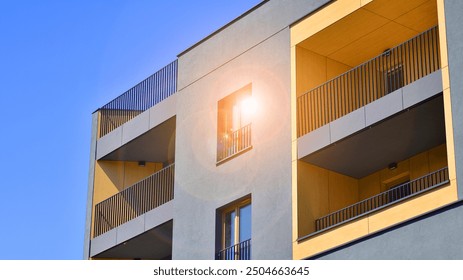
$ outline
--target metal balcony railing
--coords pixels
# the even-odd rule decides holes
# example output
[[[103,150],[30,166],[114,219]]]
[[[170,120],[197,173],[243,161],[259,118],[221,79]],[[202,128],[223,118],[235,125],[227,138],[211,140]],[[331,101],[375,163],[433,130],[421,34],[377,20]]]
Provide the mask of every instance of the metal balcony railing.
[[[177,59],[138,84],[99,109],[100,117],[99,137],[102,137],[110,132],[138,115],[171,95],[177,91]]]
[[[449,182],[448,168],[447,167],[398,186],[352,205],[315,220],[316,231],[327,229],[377,210],[381,209],[395,203],[424,192],[436,187],[443,185]]]
[[[297,98],[298,137],[306,134],[355,110],[384,96],[393,91],[411,83],[435,71],[440,69],[438,27],[436,26],[415,37],[352,69],[328,81]]]
[[[252,146],[251,141],[251,123],[247,125],[222,137],[218,143],[217,156],[217,162],[223,161],[251,147]]]
[[[174,195],[174,170],[175,164],[170,165],[113,196],[99,203],[95,207],[94,237],[98,236],[151,210],[173,199]]]
[[[251,258],[251,239],[249,239],[229,247],[222,250],[218,252],[216,256],[216,260],[250,260]]]

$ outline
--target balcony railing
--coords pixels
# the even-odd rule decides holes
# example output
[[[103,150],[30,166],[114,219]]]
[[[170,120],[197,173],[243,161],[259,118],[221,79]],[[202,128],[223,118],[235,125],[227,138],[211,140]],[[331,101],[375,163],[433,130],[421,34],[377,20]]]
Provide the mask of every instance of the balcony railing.
[[[330,80],[302,95],[297,100],[298,137],[306,134],[355,110],[384,96],[393,91],[411,83],[435,71],[440,69],[438,27],[436,26],[394,48],[387,50],[382,54]]]
[[[216,256],[216,260],[250,260],[251,258],[251,239],[249,239],[242,242],[224,249],[218,252]]]
[[[251,123],[245,126],[224,136],[220,140],[218,144],[217,157],[217,162],[223,161],[247,149],[252,147],[251,142]]]
[[[174,169],[175,165],[172,164],[113,196],[97,204],[95,208],[94,237],[98,236],[151,210],[173,199],[174,195]]]
[[[347,207],[320,218],[315,221],[316,231],[327,229],[377,210],[381,209],[395,203],[424,192],[436,187],[443,185],[449,182],[448,168],[444,168],[424,176],[403,184]]]
[[[171,95],[177,91],[177,59],[171,63],[141,82],[132,88],[99,109],[100,113],[100,126],[99,137],[102,137],[110,132],[138,115]]]

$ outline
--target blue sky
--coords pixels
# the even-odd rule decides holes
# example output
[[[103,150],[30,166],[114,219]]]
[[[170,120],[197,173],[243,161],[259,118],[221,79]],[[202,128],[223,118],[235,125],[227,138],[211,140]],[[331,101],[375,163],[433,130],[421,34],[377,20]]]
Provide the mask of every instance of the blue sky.
[[[115,0],[25,1],[0,0],[0,118],[1,122],[0,145],[0,210],[1,216],[0,239],[3,243],[0,249],[0,259],[82,259],[89,156],[91,113],[175,59],[176,55],[257,4],[261,0],[209,0],[189,1],[171,0],[167,1],[153,0],[119,1]]]

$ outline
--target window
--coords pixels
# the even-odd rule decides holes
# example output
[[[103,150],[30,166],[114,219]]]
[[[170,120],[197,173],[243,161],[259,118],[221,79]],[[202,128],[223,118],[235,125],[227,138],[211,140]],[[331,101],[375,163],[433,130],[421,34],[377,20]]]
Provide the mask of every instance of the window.
[[[219,163],[252,148],[251,143],[251,116],[254,110],[251,93],[252,89],[251,84],[250,84],[229,95],[218,102],[218,118],[217,141],[217,162]]]
[[[389,202],[393,202],[400,199],[410,196],[412,194],[411,189],[410,182],[408,179],[407,181],[400,184],[394,186],[390,188],[388,192],[389,198]]]
[[[407,197],[412,194],[411,190],[410,179],[408,172],[399,175],[383,183],[387,190],[386,195],[387,193],[387,203],[391,203],[397,200]]]
[[[222,260],[249,260],[251,256],[251,202],[249,198],[245,200],[226,208],[220,212],[221,214],[221,230],[220,234],[221,244],[221,248],[217,255],[217,259]]]
[[[403,76],[404,78],[403,72],[403,68],[400,64],[390,69],[386,74],[385,80],[385,84],[386,94],[388,94],[404,86],[404,81]]]

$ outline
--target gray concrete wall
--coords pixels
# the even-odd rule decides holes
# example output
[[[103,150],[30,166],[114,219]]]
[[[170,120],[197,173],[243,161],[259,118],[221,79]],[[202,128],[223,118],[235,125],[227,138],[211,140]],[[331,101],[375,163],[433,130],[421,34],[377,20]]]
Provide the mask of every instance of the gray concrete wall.
[[[463,242],[463,218],[463,204],[461,201],[426,215],[403,224],[381,232],[318,256],[313,259],[329,260],[350,259],[377,259],[381,260],[388,259],[395,259],[399,260],[408,259],[432,260],[437,259],[463,259],[463,248],[461,245]]]
[[[290,38],[289,25],[327,1],[301,0],[271,0],[179,57],[179,87],[177,107],[176,161],[173,239],[173,259],[214,259],[216,251],[216,210],[233,201],[248,195],[252,196],[252,259],[292,259],[291,172],[290,101]],[[218,101],[250,83],[252,84],[252,95],[258,105],[252,120],[252,149],[216,167],[217,131],[217,113]]]
[[[252,250],[253,258],[262,259],[272,258],[287,259],[291,257],[291,156],[290,125],[290,99],[289,29],[285,29],[255,48],[181,91],[178,100],[175,189],[174,225],[173,232],[173,259],[213,259],[215,251],[216,229],[216,209],[248,194],[252,195]],[[252,82],[252,95],[258,105],[258,109],[252,119],[252,149],[216,167],[217,131],[217,101]]]
[[[97,144],[98,122],[98,118],[99,112],[94,112],[92,116],[92,124],[91,137],[89,163],[88,187],[87,194],[87,203],[85,228],[84,239],[84,246],[83,259],[89,259],[90,255],[90,244],[91,226],[93,198],[94,184],[95,165]]]
[[[178,88],[180,90],[207,75],[212,71],[218,68],[254,47],[258,45],[265,40],[311,12],[330,1],[331,0],[270,0],[249,14],[245,16],[193,48],[183,53],[179,56],[179,63]]]
[[[463,1],[459,0],[445,0],[445,9],[448,56],[449,63],[450,85],[453,123],[456,166],[456,172],[458,188],[458,195],[459,199],[463,199],[463,181],[461,181],[463,177],[463,77],[463,24],[461,18],[463,11]]]

